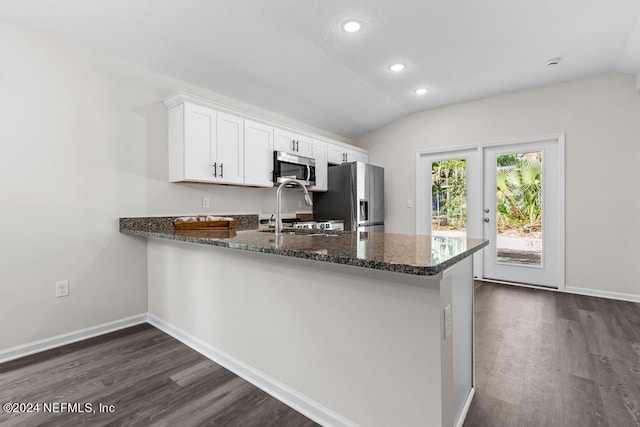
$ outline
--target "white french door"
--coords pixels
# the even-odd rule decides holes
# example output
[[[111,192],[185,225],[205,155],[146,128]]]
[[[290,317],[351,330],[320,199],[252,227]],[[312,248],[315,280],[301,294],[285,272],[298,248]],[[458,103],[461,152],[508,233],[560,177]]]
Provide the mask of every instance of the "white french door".
[[[557,288],[559,284],[560,261],[560,212],[560,170],[557,139],[536,142],[484,147],[484,157],[483,234],[490,242],[483,252],[483,278],[488,279]]]
[[[564,135],[555,135],[523,140],[484,145],[456,150],[418,153],[418,168],[416,234],[460,236],[489,239],[489,245],[474,257],[474,276],[483,279],[563,289],[564,282]]]

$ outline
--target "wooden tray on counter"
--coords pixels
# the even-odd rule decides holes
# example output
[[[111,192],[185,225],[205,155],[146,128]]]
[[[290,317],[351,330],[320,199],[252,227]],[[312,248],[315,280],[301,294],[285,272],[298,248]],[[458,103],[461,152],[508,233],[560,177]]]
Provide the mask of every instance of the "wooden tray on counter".
[[[189,237],[201,239],[226,239],[236,237],[236,233],[235,229],[229,229],[209,228],[207,229],[189,229],[180,229],[175,231],[175,235],[178,236]]]
[[[221,220],[219,221],[175,221],[173,222],[175,230],[234,230],[236,227],[236,220]]]

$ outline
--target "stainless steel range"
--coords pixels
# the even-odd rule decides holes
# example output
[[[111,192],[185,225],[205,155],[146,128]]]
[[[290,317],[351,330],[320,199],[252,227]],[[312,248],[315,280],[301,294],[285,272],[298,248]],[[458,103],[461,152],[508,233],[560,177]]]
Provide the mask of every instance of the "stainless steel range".
[[[302,221],[286,222],[286,220],[283,220],[283,226],[301,229],[310,229],[333,230],[344,230],[344,221]]]
[[[309,229],[330,230],[344,231],[344,221],[340,220],[316,220],[318,221],[310,220],[308,221],[297,218],[282,218],[283,228]],[[272,214],[271,220],[261,220],[261,223],[266,224],[268,228],[275,228],[275,221]]]

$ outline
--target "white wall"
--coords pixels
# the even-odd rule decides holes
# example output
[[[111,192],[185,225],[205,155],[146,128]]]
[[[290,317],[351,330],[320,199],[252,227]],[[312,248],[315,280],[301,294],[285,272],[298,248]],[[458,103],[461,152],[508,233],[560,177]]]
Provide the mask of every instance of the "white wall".
[[[454,147],[556,133],[566,132],[566,286],[640,295],[640,284],[635,260],[639,258],[640,227],[636,224],[640,206],[638,169],[640,162],[640,96],[635,90],[634,75],[608,74],[561,84],[543,87],[413,114],[360,138],[357,143],[370,150],[370,161],[385,167],[386,197],[386,229],[391,232],[413,233],[415,229],[415,210],[407,207],[407,200],[415,198],[415,161],[417,150]]]
[[[229,213],[272,212],[275,207],[275,190],[167,183],[167,112],[160,100],[176,91],[185,91],[290,125],[333,138],[339,137],[175,80],[116,61],[83,48],[69,44],[0,20],[0,51],[3,57],[0,72],[0,236],[0,350],[134,315],[147,312],[147,266],[146,241],[118,234],[117,217],[131,215],[161,215],[201,212],[201,198],[205,193],[211,197],[211,212]],[[67,298],[54,298],[54,282],[69,278],[71,293]],[[291,211],[297,209],[301,195],[287,194],[284,207]]]

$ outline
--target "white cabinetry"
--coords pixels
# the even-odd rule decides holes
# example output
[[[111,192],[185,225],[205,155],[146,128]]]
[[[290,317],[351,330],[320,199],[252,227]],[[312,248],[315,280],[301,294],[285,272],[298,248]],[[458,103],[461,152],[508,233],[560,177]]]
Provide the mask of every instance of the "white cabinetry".
[[[194,182],[272,187],[272,180],[274,151],[282,151],[292,154],[316,159],[316,184],[311,190],[327,191],[327,164],[339,164],[356,161],[368,161],[368,154],[356,147],[336,141],[318,140],[301,132],[207,100],[179,92],[165,99],[164,103],[169,110],[168,118],[169,136],[169,182]]]
[[[312,152],[312,156],[315,160],[316,172],[316,184],[310,189],[316,191],[327,191],[328,187],[328,169],[327,154],[328,156],[327,147],[328,149],[327,143],[313,139]]]
[[[185,103],[169,110],[169,146],[170,182],[189,181],[214,182],[212,158],[216,148],[216,127],[217,123],[215,111],[199,105],[189,103]]]
[[[244,120],[244,140],[245,148],[244,157],[244,171],[245,169],[244,181],[245,185],[271,187],[273,186],[273,149],[274,132],[273,127],[248,120]]]
[[[329,144],[328,151],[328,163],[333,164],[340,164],[344,163],[353,162],[357,160],[357,152],[354,150],[345,147],[341,145]]]
[[[368,159],[369,157],[367,153],[361,152],[357,152],[357,161],[365,163],[368,163]]]
[[[274,144],[275,150],[295,154],[306,157],[312,157],[312,144],[313,142],[311,138],[303,135],[281,129],[275,128],[275,139]]]
[[[226,114],[217,112],[207,107],[188,102],[184,102],[171,108],[169,112],[169,182],[176,182],[186,181],[191,182],[226,183],[243,183],[243,147],[244,143],[242,119]]]
[[[244,123],[243,119],[229,114],[217,112],[217,136],[216,151],[217,155],[215,159],[217,162],[217,182],[233,184],[242,184],[244,181]]]

